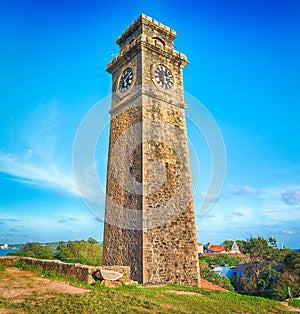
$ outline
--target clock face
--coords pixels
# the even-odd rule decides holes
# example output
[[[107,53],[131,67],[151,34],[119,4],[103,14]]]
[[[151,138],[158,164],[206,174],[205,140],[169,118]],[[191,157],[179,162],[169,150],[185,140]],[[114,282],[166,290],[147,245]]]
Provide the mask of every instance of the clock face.
[[[119,83],[119,91],[122,93],[126,92],[128,90],[132,83],[133,79],[133,72],[132,68],[129,67],[125,69],[122,74]]]
[[[163,65],[157,65],[154,72],[156,82],[163,88],[168,89],[170,89],[173,85],[173,77],[169,69]]]

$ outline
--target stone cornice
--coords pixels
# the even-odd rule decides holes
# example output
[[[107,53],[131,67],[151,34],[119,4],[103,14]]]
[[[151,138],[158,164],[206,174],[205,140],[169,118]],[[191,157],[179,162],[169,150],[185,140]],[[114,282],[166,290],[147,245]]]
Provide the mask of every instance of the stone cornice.
[[[131,59],[137,54],[142,51],[148,51],[152,53],[155,53],[169,60],[178,64],[183,68],[188,64],[187,57],[183,54],[173,49],[167,49],[163,50],[160,48],[153,45],[146,41],[145,37],[141,35],[137,38],[127,47],[108,64],[106,69],[109,73],[113,73]]]
[[[144,14],[141,14],[122,34],[120,37],[118,37],[116,41],[118,45],[121,45],[123,41],[124,41],[141,26],[145,25],[150,26],[169,36],[173,39],[177,38],[176,37],[176,31],[165,25]]]

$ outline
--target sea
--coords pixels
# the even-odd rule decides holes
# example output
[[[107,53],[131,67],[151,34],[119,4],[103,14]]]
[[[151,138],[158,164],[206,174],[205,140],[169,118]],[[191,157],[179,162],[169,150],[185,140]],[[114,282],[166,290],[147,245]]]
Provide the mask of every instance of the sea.
[[[12,252],[16,252],[19,250],[17,249],[0,249],[0,256],[5,256],[9,253]]]

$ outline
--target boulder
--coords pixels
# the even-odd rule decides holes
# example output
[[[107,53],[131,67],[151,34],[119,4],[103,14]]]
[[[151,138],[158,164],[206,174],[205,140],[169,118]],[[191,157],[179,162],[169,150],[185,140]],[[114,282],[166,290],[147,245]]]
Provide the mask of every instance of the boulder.
[[[129,278],[123,278],[125,277],[118,279],[118,281],[125,284],[125,285],[129,285],[138,284],[138,282],[133,280]]]
[[[101,270],[97,270],[93,275],[93,277],[97,280],[102,280],[115,281],[123,277],[123,275],[121,273],[109,270],[99,269]]]
[[[103,280],[101,283],[101,285],[111,288],[117,288],[122,286],[122,283],[118,281]]]

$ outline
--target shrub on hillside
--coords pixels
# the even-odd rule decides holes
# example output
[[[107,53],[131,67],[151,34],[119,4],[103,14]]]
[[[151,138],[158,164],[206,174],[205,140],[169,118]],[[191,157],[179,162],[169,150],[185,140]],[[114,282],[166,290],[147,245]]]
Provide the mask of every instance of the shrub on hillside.
[[[227,277],[219,275],[214,271],[208,268],[203,268],[200,270],[200,274],[202,278],[225,289],[230,291],[234,291],[234,289],[230,281]]]
[[[28,242],[21,247],[20,250],[14,253],[10,253],[7,255],[30,257],[42,259],[53,259],[53,255],[52,251],[48,246],[41,244],[37,242]]]
[[[103,248],[101,244],[98,244],[96,240],[89,238],[88,241],[81,240],[79,241],[68,241],[67,243],[63,242],[59,242],[57,249],[57,251],[54,255],[55,258],[60,260],[64,262],[75,263],[79,263],[87,265],[102,265],[102,258]]]
[[[209,256],[200,256],[199,259],[200,261],[204,261],[208,263],[210,265],[217,265],[221,266],[222,265],[235,266],[241,262],[244,259],[238,256],[232,256],[225,254],[226,255],[220,254],[215,254],[217,255]]]

